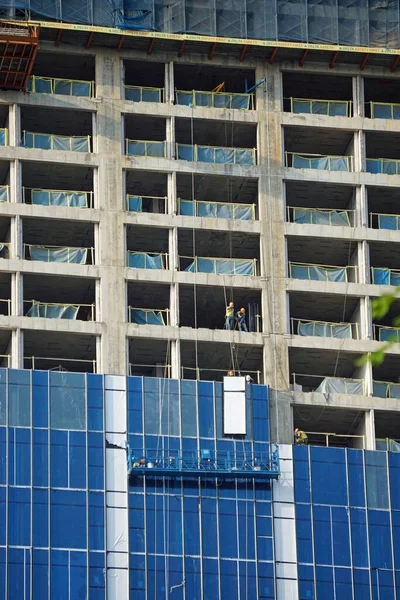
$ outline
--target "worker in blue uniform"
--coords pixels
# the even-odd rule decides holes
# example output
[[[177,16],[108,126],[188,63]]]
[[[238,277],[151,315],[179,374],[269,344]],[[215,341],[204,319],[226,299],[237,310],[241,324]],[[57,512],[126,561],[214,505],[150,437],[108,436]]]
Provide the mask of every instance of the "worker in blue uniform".
[[[244,308],[241,308],[236,314],[236,320],[238,327],[239,331],[249,332],[248,331],[248,330],[246,322],[246,312]]]

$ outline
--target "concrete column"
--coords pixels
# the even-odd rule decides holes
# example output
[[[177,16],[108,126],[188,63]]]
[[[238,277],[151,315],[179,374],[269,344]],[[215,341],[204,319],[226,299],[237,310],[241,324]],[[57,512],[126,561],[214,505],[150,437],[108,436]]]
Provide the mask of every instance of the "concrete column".
[[[369,223],[368,204],[367,193],[365,184],[360,186],[356,188],[356,207],[357,211],[356,216],[356,226],[367,227]]]
[[[363,117],[365,113],[364,106],[365,108],[364,101],[364,93],[363,78],[359,75],[352,77],[353,91],[353,116],[357,117]]]
[[[24,344],[23,331],[19,328],[12,331],[11,338],[11,368],[18,369],[24,368]]]
[[[374,408],[366,412],[365,420],[366,440],[366,449],[371,450],[376,450],[376,438],[375,427]]]
[[[282,174],[283,140],[280,109],[282,102],[281,74],[278,67],[269,64],[262,75],[260,66],[257,71],[257,80],[263,76],[267,79],[265,95],[261,86],[257,97],[259,122],[258,141],[258,158],[261,175],[259,181],[259,216],[261,223],[260,252],[263,272],[262,289],[263,331],[267,334],[264,338],[264,382],[276,389],[288,389],[288,357],[286,339],[286,311],[282,309],[286,304],[286,251],[284,231],[283,188]]]
[[[176,171],[167,174],[167,192],[168,196],[167,205],[167,210],[168,214],[176,215],[178,213],[177,198],[176,175]]]
[[[96,135],[95,146],[99,154],[99,166],[96,178],[96,206],[100,209],[100,221],[97,234],[98,246],[96,250],[96,258],[99,265],[101,278],[99,300],[102,320],[109,323],[102,336],[99,371],[122,375],[127,373],[126,354],[126,317],[125,272],[126,241],[124,233],[125,213],[121,211],[121,201],[123,193],[122,179],[123,175],[121,150],[122,146],[122,116],[118,107],[113,101],[120,97],[121,63],[119,57],[111,54],[106,50],[97,50],[95,59],[97,95],[103,100],[97,104]]]
[[[354,142],[354,148],[353,169],[355,171],[364,171],[365,159],[365,140],[363,131],[356,131],[353,136]]]
[[[178,244],[178,231],[176,227],[169,230],[169,240],[168,251],[169,255],[168,262],[169,269],[174,272],[179,270]]]
[[[21,182],[22,184],[21,162],[17,159],[10,162],[9,183],[9,201],[15,203],[21,203],[24,201],[23,196]]]
[[[8,142],[9,146],[19,146],[22,140],[21,135],[21,127],[20,108],[17,104],[12,104],[9,108],[9,113],[8,136]]]
[[[175,158],[175,117],[171,117],[166,119],[166,158],[173,159]]]
[[[180,344],[180,340],[176,339],[171,341],[171,349],[170,353],[171,367],[170,372],[171,370],[171,377],[174,379],[181,379],[181,361]]]
[[[175,98],[174,74],[174,65],[173,60],[165,64],[165,102],[169,104],[174,104]]]
[[[16,272],[11,274],[11,314],[14,316],[19,316],[23,315],[23,277],[20,272]]]
[[[293,441],[293,434],[294,428],[292,402],[293,398],[291,392],[286,392],[270,390],[269,409],[271,440],[273,443],[284,444],[291,444]]]
[[[25,257],[24,253],[23,238],[23,229],[22,220],[20,216],[16,216],[11,220],[10,243],[10,257],[20,259]]]

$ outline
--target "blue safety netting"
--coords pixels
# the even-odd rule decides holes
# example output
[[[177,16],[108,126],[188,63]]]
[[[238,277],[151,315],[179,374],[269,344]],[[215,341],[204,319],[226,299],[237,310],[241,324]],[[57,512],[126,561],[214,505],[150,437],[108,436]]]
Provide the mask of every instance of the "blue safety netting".
[[[214,164],[230,164],[253,165],[255,164],[255,155],[253,149],[243,149],[203,146],[195,145],[177,144],[177,158],[182,160],[204,162]]]
[[[385,439],[376,439],[376,450],[382,451],[395,452],[397,453],[400,452],[400,443],[399,443],[394,440],[387,438]]]
[[[315,157],[309,157],[302,155],[292,154],[292,167],[295,168],[340,171],[350,171],[350,164],[349,157],[344,156],[342,157],[327,156]]]
[[[291,264],[290,274],[292,278],[307,280],[342,282],[347,281],[347,275],[346,268],[336,267],[329,268],[313,265],[303,265]]]
[[[5,146],[7,145],[7,141],[8,131],[5,129],[0,129],[0,146]]]
[[[163,314],[161,311],[154,311],[138,309],[133,309],[133,307],[130,311],[131,322],[137,324],[163,325],[165,325]]]
[[[322,210],[310,208],[299,208],[293,207],[293,222],[303,224],[307,223],[324,225],[345,226],[349,226],[350,222],[349,218],[348,211],[344,210]]]
[[[330,101],[293,99],[292,102],[292,109],[293,113],[321,114],[331,116],[348,116],[348,109],[349,103],[345,101],[344,102],[336,101]]]
[[[331,337],[336,338],[352,338],[352,328],[351,324],[334,324],[318,322],[298,322],[297,334],[301,336]]]
[[[380,285],[391,285],[396,286],[400,285],[400,271],[394,271],[390,269],[386,268],[377,268],[373,267],[372,270],[372,283]]]
[[[378,224],[378,228],[380,229],[399,230],[400,228],[400,216],[398,215],[392,215],[378,214],[377,216]]]
[[[88,207],[87,193],[83,192],[56,191],[46,190],[35,190],[34,188],[31,192],[31,200],[32,204],[45,205],[79,207]]]
[[[138,196],[128,196],[127,199],[128,207],[128,211],[137,212],[142,212],[143,208],[143,206],[142,197]]]
[[[188,33],[210,36],[251,39],[293,41],[313,43],[340,44],[354,46],[372,46],[398,48],[400,44],[398,25],[399,0],[384,1],[370,0],[332,0],[321,2],[313,0],[283,0],[268,2],[264,0],[205,0],[201,4],[188,0],[176,0],[172,3],[158,0],[61,0],[54,2],[47,0],[0,0],[0,9],[9,17],[11,8],[18,9],[16,16],[24,15],[39,19],[138,30],[154,30],[169,33]]]
[[[162,89],[130,86],[125,86],[125,99],[130,101],[137,102],[153,102],[157,103],[162,101]]]
[[[51,247],[41,246],[36,246],[30,245],[29,250],[30,256],[32,260],[48,262],[69,263],[86,264],[87,260],[88,249],[86,248]]]
[[[393,104],[377,103],[373,102],[371,105],[371,114],[373,118],[392,119],[396,120],[400,119],[400,104]]]
[[[128,252],[128,266],[134,268],[157,269],[164,269],[164,262],[162,254],[152,254],[141,252]]]
[[[233,275],[254,275],[254,264],[253,260],[244,260],[203,258],[196,258],[191,264],[184,269],[186,271],[204,273],[224,274]]]
[[[378,397],[385,398],[393,398],[400,399],[400,383],[396,383],[380,381],[375,381],[374,379],[373,384],[373,395]]]
[[[363,395],[364,391],[364,385],[362,380],[357,380],[347,379],[335,377],[326,377],[321,383],[316,390],[317,392],[326,393],[354,394],[359,395]]]
[[[136,156],[141,156],[156,157],[161,158],[165,157],[165,142],[152,141],[127,140],[127,155]]]
[[[379,341],[387,341],[400,342],[400,328],[383,327],[379,327]]]
[[[62,136],[50,134],[28,132],[24,132],[24,146],[28,148],[33,148],[49,150],[62,150],[80,152],[90,152],[89,144],[89,140],[87,136]]]
[[[384,159],[370,159],[366,158],[366,171],[370,173],[379,174],[385,174],[389,175],[400,174],[400,161],[396,160]]]
[[[195,91],[176,91],[176,101],[178,105],[205,107],[225,108],[234,109],[249,109],[251,96],[248,94],[235,94],[200,91],[193,90]]]
[[[54,304],[50,304],[33,302],[31,308],[27,311],[26,316],[33,317],[53,318],[57,318],[71,320],[76,320],[79,309],[79,307],[74,305]]]
[[[253,220],[253,205],[228,204],[207,202],[196,202],[185,200],[179,200],[179,215],[194,216],[216,218],[221,218],[239,220]]]

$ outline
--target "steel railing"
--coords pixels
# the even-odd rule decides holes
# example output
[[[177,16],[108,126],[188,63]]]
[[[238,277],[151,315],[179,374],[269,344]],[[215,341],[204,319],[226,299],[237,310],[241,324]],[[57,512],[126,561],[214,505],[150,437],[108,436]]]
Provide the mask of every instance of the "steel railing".
[[[365,104],[370,106],[370,110],[371,118],[395,119],[394,120],[400,119],[400,104],[397,103],[371,102]]]
[[[158,211],[150,211],[146,210],[146,205],[154,207],[158,204],[162,204],[163,210],[156,214],[167,214],[167,197],[161,197],[149,196],[126,194],[126,209],[130,212],[156,212]]]
[[[393,214],[377,213],[372,213],[372,211],[369,215],[370,218],[369,221],[370,228],[374,228],[375,223],[378,229],[400,230],[400,215]],[[386,221],[386,225],[393,225],[393,227],[386,227],[382,226]]]
[[[166,154],[166,141],[133,140],[126,138],[126,155],[131,156],[138,156],[160,158],[165,158]]]
[[[374,340],[379,341],[400,343],[400,327],[393,327],[373,324]],[[384,335],[384,332],[386,332],[387,336]]]
[[[129,251],[128,249],[127,254],[128,258],[128,262],[127,266],[130,268],[148,268],[156,270],[160,268],[164,270],[165,269],[169,269],[169,257],[168,253],[143,252],[141,251]],[[142,255],[144,258],[144,266],[140,266],[134,265],[133,266],[129,265],[129,255]],[[161,257],[161,267],[152,267],[146,265],[147,261],[147,257],[154,258]]]
[[[311,114],[316,114],[330,116],[340,116],[347,117],[351,116],[352,101],[327,100],[303,98],[295,98],[292,97],[284,99],[290,101],[290,108],[292,113]]]
[[[303,334],[299,332],[299,324],[312,325],[312,333],[306,335],[314,336],[318,326],[324,326],[331,335],[317,336],[318,337],[328,337],[342,339],[359,339],[359,324],[352,322],[332,322],[322,321],[303,319],[299,319],[291,317],[290,319],[291,323],[291,335],[299,335],[303,336]],[[349,337],[334,335],[336,329],[341,327],[347,327],[351,334]]]
[[[180,270],[184,271],[200,273],[202,272],[227,275],[251,275],[253,276],[257,274],[257,259],[221,258],[223,257],[197,257],[185,256],[179,255],[180,263]],[[222,263],[225,262],[233,263],[233,273],[223,273],[217,268],[218,263]],[[205,271],[198,270],[199,261],[202,260],[212,262],[213,267],[212,271],[207,270]],[[243,272],[243,267],[244,263],[250,265],[250,272]],[[194,266],[193,270],[188,268],[191,264]],[[189,261],[186,267],[184,265]]]
[[[23,130],[23,147],[46,150],[58,150],[82,152],[91,152],[91,136],[71,136],[34,132]]]
[[[138,102],[153,102],[160,103],[164,102],[164,88],[151,87],[147,86],[140,86],[124,85],[125,93],[125,99],[129,101]]]
[[[238,93],[217,92],[197,90],[176,90],[175,94],[176,104],[197,107],[229,109],[250,110],[254,109],[254,94]]]
[[[366,172],[376,174],[396,175],[400,174],[400,159],[373,158],[366,158]]]
[[[81,309],[88,309],[82,317],[84,316],[88,317],[86,319],[77,317],[77,320],[95,321],[95,304],[79,303],[72,303],[50,302],[45,302],[39,301],[32,299],[34,300],[23,300],[24,304],[29,304],[32,308],[33,306],[42,307],[72,307],[78,309],[78,311]]]
[[[344,391],[339,393],[350,394],[355,393],[346,387],[355,384],[361,384],[362,388],[363,394],[365,394],[366,385],[364,379],[352,378],[337,376],[318,375],[299,373],[292,373],[293,383],[294,387],[298,386],[310,388],[311,391],[316,391],[320,384],[325,380],[339,380],[344,383]],[[317,380],[315,385],[303,384],[299,383],[301,378],[306,379]]]
[[[383,267],[371,267],[371,279],[373,284],[378,285],[389,285],[396,286],[400,285],[400,269],[394,269]],[[376,270],[378,272],[386,272],[388,276],[387,282],[381,281],[375,281],[376,276],[375,275]],[[393,276],[394,281],[391,280]]]
[[[85,365],[85,369],[82,369],[82,372],[88,372],[87,369],[89,365],[92,367],[92,373],[96,373],[96,366],[97,362],[96,359],[79,359],[75,358],[55,357],[46,357],[33,355],[31,356],[24,356],[24,367],[32,370],[41,369],[40,364],[42,362],[57,362],[58,366],[47,370],[56,370],[69,371],[69,369],[65,369],[62,365],[62,363],[80,364]],[[70,370],[74,373],[74,368]],[[27,362],[30,366],[26,366]],[[81,373],[81,370],[77,371]]]
[[[215,218],[226,218],[234,220],[243,220],[238,215],[244,209],[249,209],[252,218],[247,220],[255,220],[256,216],[256,204],[234,203],[227,203],[211,201],[207,201],[189,200],[178,198],[178,204],[179,214],[184,215],[187,213],[181,212],[182,204],[183,203],[193,204],[193,214],[187,216],[195,216]],[[206,211],[201,209],[209,206],[215,209],[216,214],[205,214]],[[218,212],[222,212],[225,208],[232,211],[232,216],[218,215]]]
[[[1,306],[0,313],[0,317],[1,315],[6,316],[10,316],[11,314],[11,299],[0,299],[0,308]],[[1,310],[2,309],[6,312],[1,312]]]
[[[140,371],[143,369],[147,370],[148,369],[156,370],[161,369],[162,371],[162,375],[157,374],[153,377],[160,377],[171,378],[171,372],[172,366],[169,364],[155,364],[133,363],[129,363],[129,375],[131,376],[139,374],[134,370]],[[154,376],[150,375],[146,374],[146,376]]]
[[[353,156],[325,155],[321,154],[303,153],[285,151],[285,166],[291,168],[315,169],[319,170],[338,171],[348,172],[353,171]]]
[[[93,191],[63,190],[47,189],[23,187],[23,202],[27,204],[34,204],[48,206],[66,206],[73,207],[77,206],[81,208],[93,208]],[[51,203],[52,198],[57,199],[56,197],[62,196],[65,197],[66,203],[64,204],[56,201]],[[47,197],[48,201],[47,203],[34,201],[35,199],[35,195],[39,197],[39,193],[43,199]],[[74,205],[77,200],[79,202]]]
[[[299,279],[321,281],[330,281],[334,282],[334,280],[329,278],[329,273],[336,270],[344,270],[344,282],[357,282],[357,267],[352,265],[342,266],[327,265],[315,264],[304,263],[289,261],[289,277]],[[307,270],[308,277],[304,278],[297,277],[293,277],[293,271],[295,267],[300,267]],[[325,271],[326,275],[325,279],[315,278],[311,277],[311,269],[322,269],[321,274]]]
[[[176,143],[176,155],[179,160],[184,160],[198,162],[202,162],[210,164],[235,164],[249,166],[253,166],[257,164],[257,152],[256,148],[240,148],[217,146],[213,146],[194,144],[195,145],[188,144]]]
[[[48,245],[28,244],[24,244],[24,253],[25,259],[30,260],[41,260],[39,259],[31,259],[31,249],[34,248],[34,249],[47,250],[48,252],[48,260],[50,257],[50,252],[56,250],[67,250],[67,261],[53,261],[47,260],[42,262],[52,262],[62,264],[62,263],[81,264],[94,264],[94,247],[71,247]],[[76,251],[86,251],[87,253],[86,261],[81,263],[74,263],[74,261],[70,261],[70,255]]]
[[[331,439],[362,439],[362,449],[366,449],[366,436],[362,435],[352,434],[340,434],[329,432],[304,431],[309,437],[308,441],[312,446],[313,442],[310,440],[310,436],[321,436],[326,439],[324,445],[328,447],[333,445],[332,443],[330,444]],[[335,444],[336,447],[341,444]]]
[[[154,323],[148,323],[148,319],[151,314],[159,315],[160,317],[161,323],[157,323],[164,325],[169,325],[170,319],[170,309],[153,309],[136,307],[128,306],[128,319],[131,324],[132,322],[132,311],[139,311],[144,314],[144,318],[145,322],[144,324],[156,324]]]
[[[202,374],[206,374],[215,373],[218,378],[217,380],[222,380],[224,376],[228,376],[228,371],[225,369],[205,368],[191,367],[181,366],[181,379],[194,379],[198,380],[207,379],[207,377],[202,377]],[[253,381],[253,382],[258,384],[262,383],[262,375],[261,371],[257,370],[250,370],[242,369],[239,371],[234,371],[234,375],[239,376],[244,376],[249,375]]]
[[[355,222],[355,210],[343,209],[317,208],[287,206],[287,221],[292,223],[325,225],[336,226],[351,226],[351,224]],[[339,217],[338,222],[334,222],[335,217]],[[326,218],[327,223],[322,221]],[[296,216],[296,212],[300,213]]]
[[[90,98],[94,96],[94,81],[86,80],[79,80],[44,77],[34,75],[29,78],[27,91],[35,93],[43,93],[81,97],[88,97]]]

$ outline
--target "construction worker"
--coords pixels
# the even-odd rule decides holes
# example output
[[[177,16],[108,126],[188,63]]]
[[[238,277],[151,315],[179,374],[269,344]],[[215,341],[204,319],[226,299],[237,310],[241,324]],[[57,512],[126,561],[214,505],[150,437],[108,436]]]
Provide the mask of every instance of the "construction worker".
[[[227,376],[235,376],[235,374],[233,370],[229,370],[227,374]]]
[[[294,443],[297,445],[304,445],[308,443],[308,437],[306,433],[298,428],[296,428],[294,432]]]
[[[227,330],[232,330],[234,325],[234,303],[230,302],[228,306],[226,307],[225,320],[225,324],[224,328]]]
[[[246,316],[245,312],[246,312],[244,308],[241,308],[236,314],[236,320],[238,327],[239,331],[249,332],[248,331],[248,330],[246,322]]]

